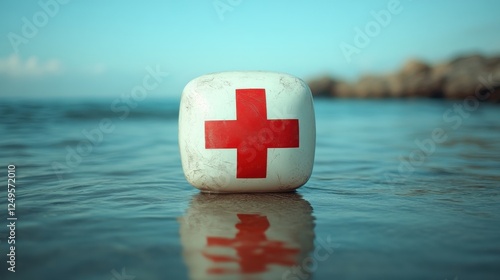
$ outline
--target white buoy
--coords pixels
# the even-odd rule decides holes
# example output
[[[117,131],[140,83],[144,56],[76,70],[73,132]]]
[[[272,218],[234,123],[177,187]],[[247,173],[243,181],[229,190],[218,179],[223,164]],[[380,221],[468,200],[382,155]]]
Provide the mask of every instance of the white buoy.
[[[184,173],[188,182],[202,191],[207,192],[231,193],[238,192],[276,192],[291,191],[305,184],[311,175],[313,165],[315,148],[315,122],[312,96],[309,88],[305,82],[288,74],[269,72],[224,72],[201,76],[188,83],[182,92],[179,117],[179,145]]]

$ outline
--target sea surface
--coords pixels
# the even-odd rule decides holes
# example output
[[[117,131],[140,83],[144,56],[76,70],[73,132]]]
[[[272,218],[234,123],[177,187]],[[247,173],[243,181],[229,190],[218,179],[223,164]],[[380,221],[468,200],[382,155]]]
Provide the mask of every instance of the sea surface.
[[[492,104],[435,100],[368,100],[316,99],[315,104],[317,127],[317,144],[314,169],[311,179],[295,193],[251,195],[224,195],[202,194],[186,182],[181,168],[177,137],[178,101],[146,101],[113,109],[112,101],[0,100],[0,199],[0,279],[136,279],[383,279],[500,279],[500,106]],[[8,216],[7,176],[9,164],[15,165],[15,214]],[[15,218],[15,273],[8,271],[9,231],[7,217]]]

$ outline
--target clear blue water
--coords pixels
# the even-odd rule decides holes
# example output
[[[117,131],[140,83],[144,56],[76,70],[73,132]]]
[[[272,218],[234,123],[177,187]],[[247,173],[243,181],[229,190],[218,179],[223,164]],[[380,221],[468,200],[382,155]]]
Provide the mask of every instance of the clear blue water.
[[[313,175],[307,184],[292,194],[236,195],[202,195],[186,182],[182,173],[177,143],[177,102],[142,102],[126,117],[110,109],[111,102],[17,101],[1,100],[0,105],[0,140],[1,176],[0,235],[0,279],[206,279],[441,279],[500,279],[500,106],[485,104],[464,113],[451,111],[460,101],[414,100],[315,100],[317,124],[317,148]],[[262,241],[252,243],[250,263],[241,264],[234,245],[223,248],[207,247],[207,237],[230,238],[242,232],[245,217],[249,219],[265,218],[269,224]],[[16,273],[7,272],[7,167],[8,163],[16,165]],[[113,130],[95,137],[93,145],[84,145],[86,137],[82,131],[94,131],[104,118],[110,119]],[[274,253],[269,248],[282,245],[291,251]],[[209,256],[228,256],[226,261],[213,261]],[[432,140],[434,129],[444,135]],[[415,141],[424,143],[421,152]]]

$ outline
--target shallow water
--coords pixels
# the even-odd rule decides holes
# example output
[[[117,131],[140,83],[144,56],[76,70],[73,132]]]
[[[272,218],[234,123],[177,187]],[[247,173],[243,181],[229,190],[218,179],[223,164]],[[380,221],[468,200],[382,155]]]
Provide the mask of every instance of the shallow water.
[[[479,104],[478,108],[459,112],[454,106],[463,105],[462,101],[404,100],[315,100],[317,124],[317,146],[314,170],[310,181],[296,193],[257,195],[202,195],[186,182],[182,173],[177,144],[177,102],[144,102],[130,109],[130,114],[110,109],[111,102],[4,101],[0,101],[0,149],[3,186],[0,218],[7,226],[7,164],[16,165],[16,273],[7,272],[8,227],[0,226],[1,279],[184,279],[189,277],[207,279],[386,279],[498,279],[500,272],[500,122],[500,107],[488,104]],[[91,134],[102,124],[107,133]],[[94,143],[86,142],[85,130]]]

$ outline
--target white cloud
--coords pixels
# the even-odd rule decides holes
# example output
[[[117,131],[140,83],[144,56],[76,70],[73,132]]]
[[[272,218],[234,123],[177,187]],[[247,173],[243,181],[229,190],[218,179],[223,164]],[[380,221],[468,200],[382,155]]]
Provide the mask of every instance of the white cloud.
[[[108,70],[106,65],[102,63],[97,63],[93,65],[92,64],[89,68],[88,66],[87,72],[92,75],[100,75],[104,73]]]
[[[39,62],[39,59],[35,56],[30,57],[24,61],[16,54],[12,54],[5,58],[0,58],[0,75],[6,75],[15,77],[38,76],[54,75],[62,72],[62,65],[60,61],[55,59],[52,59],[45,62]]]

